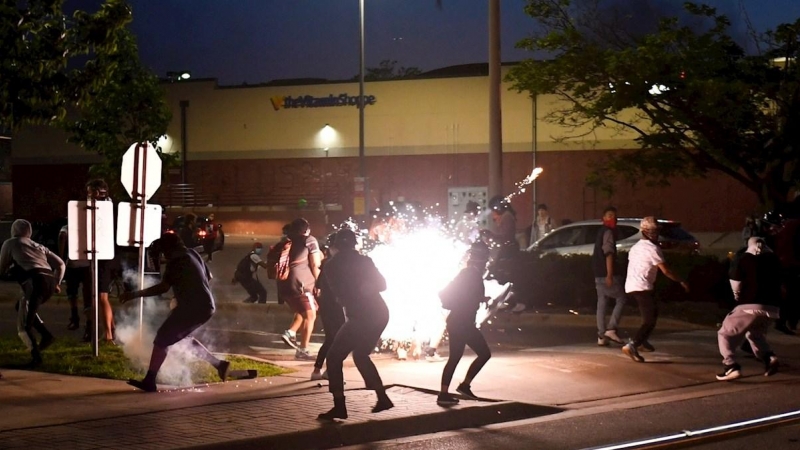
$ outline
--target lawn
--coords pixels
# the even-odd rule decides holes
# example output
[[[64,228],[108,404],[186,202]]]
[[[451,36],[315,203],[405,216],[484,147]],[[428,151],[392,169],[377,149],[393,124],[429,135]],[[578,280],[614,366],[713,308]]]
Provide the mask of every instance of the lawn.
[[[56,340],[54,344],[43,352],[43,363],[34,370],[51,373],[122,380],[133,378],[141,378],[145,371],[137,370],[120,348],[112,345],[101,345],[98,358],[93,356],[90,345],[73,339],[64,338]],[[30,354],[17,337],[1,336],[0,341],[0,368],[19,368],[30,361]],[[244,357],[231,356],[224,358],[231,362],[231,370],[256,369],[259,377],[269,377],[291,372],[289,369]],[[192,362],[189,368],[193,382],[197,384],[221,381],[215,369],[203,361]]]

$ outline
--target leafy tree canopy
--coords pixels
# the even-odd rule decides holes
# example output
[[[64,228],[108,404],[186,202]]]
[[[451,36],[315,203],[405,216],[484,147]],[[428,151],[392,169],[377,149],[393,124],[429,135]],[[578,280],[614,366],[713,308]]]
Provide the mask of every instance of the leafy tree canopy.
[[[642,30],[642,23],[619,1],[591,0],[528,0],[524,11],[538,21],[540,32],[519,42],[516,46],[550,56],[542,60],[525,60],[508,74],[516,89],[534,94],[554,94],[561,104],[544,119],[565,127],[565,136],[584,135],[604,126],[634,133],[639,150],[613,153],[594,169],[587,182],[610,192],[617,180],[663,185],[675,176],[702,176],[714,171],[728,175],[754,192],[766,206],[779,206],[787,202],[787,195],[800,181],[800,72],[797,59],[800,48],[800,20],[778,26],[775,30],[763,34],[751,33],[756,51],[749,52],[732,36],[730,20],[710,6],[685,2],[685,13],[660,17],[649,30]]]

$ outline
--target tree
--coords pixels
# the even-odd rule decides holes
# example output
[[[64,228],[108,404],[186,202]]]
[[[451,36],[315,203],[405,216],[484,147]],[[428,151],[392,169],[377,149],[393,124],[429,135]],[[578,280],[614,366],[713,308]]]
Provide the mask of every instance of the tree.
[[[795,63],[800,47],[800,21],[781,25],[775,30],[759,36],[757,51],[749,53],[731,36],[729,19],[710,6],[684,3],[686,15],[660,18],[654,30],[641,30],[637,17],[628,15],[620,1],[612,2],[621,8],[617,9],[602,0],[528,0],[524,10],[540,24],[541,32],[517,43],[518,47],[552,56],[548,60],[525,60],[508,74],[516,89],[533,95],[554,94],[561,104],[544,119],[564,127],[564,137],[587,135],[600,128],[611,128],[634,135],[639,149],[614,153],[594,168],[587,182],[611,192],[618,178],[634,184],[641,179],[651,185],[668,185],[671,177],[704,176],[714,171],[727,175],[753,191],[765,206],[782,206],[800,178],[800,67]]]
[[[397,61],[385,59],[381,61],[378,67],[366,68],[366,72],[364,76],[365,81],[370,81],[389,80],[409,78],[417,75],[421,73],[420,69],[416,67],[397,67]]]
[[[103,162],[89,169],[92,176],[105,178],[115,196],[120,196],[124,191],[119,183],[119,171],[124,153],[134,142],[151,142],[155,147],[161,136],[165,135],[171,118],[171,111],[166,102],[165,93],[157,77],[141,65],[134,36],[126,28],[116,32],[117,45],[114,51],[98,55],[94,62],[97,68],[112,74],[103,85],[91,91],[91,95],[78,104],[74,116],[70,114],[60,123],[70,135],[69,141],[104,157]],[[177,155],[168,155],[159,151],[165,171],[177,163]]]
[[[63,0],[28,0],[26,1],[3,1],[0,5],[0,45],[3,50],[3,56],[0,65],[0,129],[12,130],[26,123],[50,123],[55,119],[65,117],[68,106],[86,100],[90,92],[102,86],[114,70],[112,66],[99,67],[94,64],[94,58],[115,49],[117,33],[131,20],[130,10],[123,0],[105,0],[97,12],[92,14],[78,10],[69,18],[63,12]]]

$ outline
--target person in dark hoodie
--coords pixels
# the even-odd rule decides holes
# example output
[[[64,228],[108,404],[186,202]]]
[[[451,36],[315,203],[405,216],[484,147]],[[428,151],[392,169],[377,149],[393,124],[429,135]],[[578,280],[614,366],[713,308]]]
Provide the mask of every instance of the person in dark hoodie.
[[[449,387],[457,365],[461,359],[467,344],[478,356],[471,364],[464,380],[457,388],[457,392],[472,400],[477,398],[471,391],[471,382],[491,357],[491,352],[485,339],[476,326],[476,314],[481,303],[486,301],[483,277],[489,257],[489,249],[482,241],[471,244],[466,265],[440,294],[442,306],[451,311],[446,320],[449,337],[449,358],[444,368],[441,383],[441,390],[437,398],[437,403],[444,406],[458,404],[458,399],[449,393]]]
[[[771,350],[765,336],[772,322],[780,316],[781,290],[781,264],[779,259],[766,244],[762,237],[749,237],[747,249],[731,272],[730,282],[737,305],[725,318],[718,333],[718,343],[720,352],[723,358],[723,371],[716,376],[717,380],[727,381],[739,378],[741,374],[741,368],[735,359],[735,350],[746,339],[757,358],[763,361],[765,369],[764,376],[770,376],[777,372],[779,364],[778,359]]]
[[[175,233],[165,233],[150,246],[162,253],[167,261],[166,269],[160,283],[142,290],[122,293],[119,297],[121,304],[136,298],[158,296],[172,288],[178,305],[173,309],[158,330],[155,337],[148,371],[143,380],[129,379],[128,384],[147,392],[157,392],[156,378],[159,370],[166,359],[169,347],[186,338],[190,339],[193,350],[199,357],[208,362],[217,369],[220,379],[225,382],[230,363],[217,359],[205,346],[192,336],[193,332],[210,320],[215,311],[215,302],[209,284],[212,276],[205,262],[195,250],[187,248]]]
[[[330,287],[327,282],[324,269],[327,259],[333,257],[338,251],[335,246],[335,242],[336,234],[331,234],[328,238],[326,245],[323,251],[325,258],[321,264],[321,268],[320,275],[316,283],[317,294],[316,296],[319,307],[319,316],[321,316],[325,338],[323,343],[318,352],[312,373],[310,378],[313,381],[321,380],[329,378],[327,372],[321,372],[331,346],[340,328],[345,322],[344,310],[331,291]]]
[[[380,293],[387,289],[386,280],[369,257],[362,255],[356,250],[357,240],[355,233],[348,229],[338,231],[334,242],[338,253],[325,263],[325,280],[331,292],[345,309],[346,321],[336,335],[327,356],[327,367],[329,379],[329,389],[333,396],[334,407],[325,413],[319,414],[318,419],[323,420],[344,419],[348,417],[344,393],[344,381],[342,367],[344,359],[352,352],[354,362],[365,382],[366,388],[376,392],[378,399],[371,412],[376,413],[392,408],[394,405],[388,396],[377,369],[369,356],[389,321],[389,311]]]

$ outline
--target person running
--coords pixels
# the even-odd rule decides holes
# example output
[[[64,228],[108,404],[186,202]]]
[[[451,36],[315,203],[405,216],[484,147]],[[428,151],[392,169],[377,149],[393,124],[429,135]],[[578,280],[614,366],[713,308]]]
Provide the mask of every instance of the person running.
[[[65,270],[65,264],[58,256],[42,245],[31,240],[32,230],[30,222],[19,219],[13,222],[11,230],[11,239],[6,240],[0,249],[0,273],[5,274],[14,262],[18,269],[14,274],[24,293],[24,297],[17,302],[17,330],[20,338],[31,353],[32,359],[28,366],[32,368],[42,364],[41,352],[51,345],[54,340],[52,333],[47,329],[38,314],[38,308],[54,294],[61,291],[60,286]],[[42,337],[38,343],[33,332],[35,330]]]
[[[622,277],[617,262],[616,235],[617,211],[613,206],[609,206],[603,211],[602,221],[603,225],[598,231],[592,256],[592,264],[595,277],[595,285],[597,293],[597,308],[596,312],[597,334],[597,342],[599,346],[607,346],[609,340],[624,346],[625,342],[617,335],[617,329],[626,300]],[[607,324],[605,318],[609,299],[614,299],[615,305]]]
[[[359,254],[356,249],[357,241],[355,233],[347,228],[336,233],[335,243],[338,253],[326,263],[325,276],[331,291],[345,309],[347,319],[336,335],[327,356],[327,366],[329,378],[329,391],[333,394],[334,406],[330,411],[319,414],[318,419],[323,420],[344,419],[348,417],[344,392],[343,361],[352,352],[354,362],[365,383],[366,388],[376,392],[378,400],[372,410],[373,414],[395,406],[388,396],[378,371],[371,359],[370,355],[389,321],[389,311],[380,293],[386,290],[386,281],[370,257]]]
[[[198,253],[192,249],[187,249],[179,237],[173,233],[165,233],[151,245],[158,252],[162,253],[167,261],[166,268],[161,282],[146,289],[121,293],[119,299],[123,304],[136,298],[158,296],[172,288],[177,304],[158,330],[155,337],[148,371],[143,380],[130,379],[127,383],[146,392],[157,392],[156,377],[167,356],[169,347],[184,339],[189,337],[193,349],[198,356],[215,367],[221,380],[225,382],[230,363],[215,357],[205,346],[191,335],[194,331],[209,321],[215,312],[215,301],[209,285],[212,276],[206,264]]]
[[[321,316],[325,338],[323,343],[318,352],[310,379],[313,381],[329,378],[327,372],[322,372],[323,366],[330,348],[339,330],[345,321],[345,317],[343,309],[332,292],[327,282],[325,274],[325,267],[327,259],[334,256],[338,251],[335,246],[335,240],[336,234],[331,234],[328,238],[325,259],[322,263],[319,277],[316,284],[318,292],[316,297],[319,305],[319,316]]]
[[[656,325],[658,314],[658,307],[654,294],[654,284],[659,270],[667,277],[681,285],[685,291],[689,293],[689,285],[667,267],[662,250],[658,244],[659,226],[654,216],[649,216],[642,219],[640,223],[640,229],[643,237],[635,244],[631,248],[629,252],[629,262],[625,286],[625,290],[628,295],[634,298],[638,305],[642,319],[642,324],[631,341],[622,347],[622,351],[635,362],[645,362],[644,358],[639,354],[640,349],[644,351],[654,351],[653,346],[647,341]]]
[[[764,376],[771,376],[777,372],[779,364],[778,358],[773,353],[766,339],[766,334],[772,322],[780,316],[781,290],[781,264],[779,259],[761,237],[749,237],[746,251],[741,257],[736,265],[731,269],[730,282],[737,306],[726,316],[718,333],[719,350],[723,358],[723,370],[715,377],[722,382],[740,378],[742,369],[735,359],[735,349],[747,339],[755,357],[763,361],[765,369]]]
[[[244,300],[244,303],[258,303],[265,304],[267,301],[267,291],[258,278],[257,271],[259,267],[266,269],[268,264],[260,258],[264,247],[260,242],[255,242],[251,250],[238,264],[232,280],[232,284],[240,283],[248,293],[248,298]]]
[[[314,360],[308,349],[316,318],[317,303],[314,297],[316,279],[319,275],[319,270],[321,262],[321,253],[318,242],[310,233],[310,227],[307,219],[299,218],[291,222],[288,237],[291,241],[291,248],[289,254],[289,272],[287,280],[277,280],[277,288],[279,294],[296,314],[290,326],[281,337],[286,344],[296,350],[295,359],[302,360]],[[297,333],[302,327],[302,335],[299,346],[297,342]]]
[[[481,303],[486,301],[483,277],[489,257],[489,248],[482,242],[478,241],[471,245],[466,265],[440,294],[442,306],[451,311],[446,320],[449,337],[449,357],[442,374],[441,389],[436,402],[442,406],[458,404],[458,399],[449,393],[449,387],[455,371],[467,345],[477,354],[477,358],[472,362],[462,383],[458,385],[457,392],[470,399],[477,399],[471,389],[471,382],[491,357],[491,352],[485,338],[476,326],[476,315]]]

